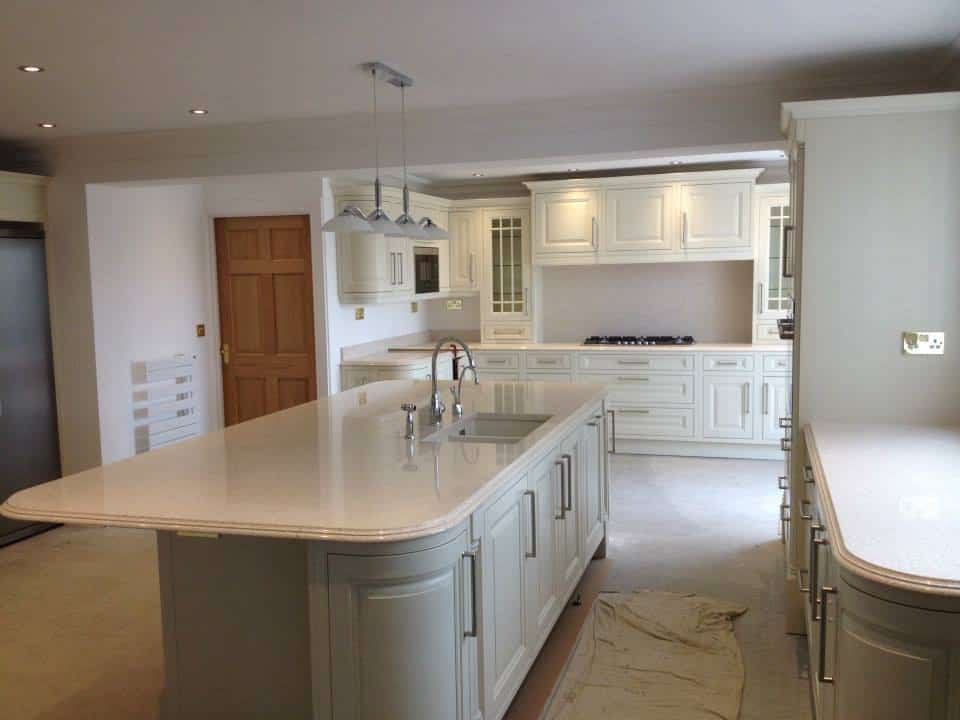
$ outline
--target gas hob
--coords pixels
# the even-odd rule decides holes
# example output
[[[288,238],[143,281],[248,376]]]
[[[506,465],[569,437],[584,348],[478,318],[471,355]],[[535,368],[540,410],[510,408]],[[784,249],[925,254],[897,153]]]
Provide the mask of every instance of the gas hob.
[[[692,345],[695,341],[692,336],[643,336],[621,335],[619,336],[591,336],[585,339],[583,345],[619,345],[630,346],[643,345],[647,346],[652,345]]]

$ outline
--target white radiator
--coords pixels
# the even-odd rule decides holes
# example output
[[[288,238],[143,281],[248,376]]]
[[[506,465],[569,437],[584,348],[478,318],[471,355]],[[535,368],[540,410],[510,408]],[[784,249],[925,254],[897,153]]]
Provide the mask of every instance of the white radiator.
[[[133,386],[133,409],[135,450],[138,454],[197,435],[199,430],[195,406],[194,379],[194,357],[182,354],[156,360],[134,362],[132,366]]]

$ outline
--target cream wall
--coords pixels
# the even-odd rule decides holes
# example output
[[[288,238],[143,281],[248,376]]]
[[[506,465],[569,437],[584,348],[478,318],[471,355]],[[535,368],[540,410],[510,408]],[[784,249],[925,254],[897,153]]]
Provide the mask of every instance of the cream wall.
[[[217,351],[208,338],[196,338],[195,324],[210,322],[211,299],[207,288],[211,262],[206,240],[203,188],[197,184],[143,187],[91,186],[87,188],[92,289],[101,461],[107,464],[134,454],[131,365],[137,361],[158,359],[183,352],[195,358],[196,415],[201,433],[210,428],[210,356]]]
[[[600,334],[692,335],[701,342],[751,342],[753,262],[747,261],[730,262],[603,265],[584,267],[543,267],[542,272],[542,303],[544,340],[550,342],[580,342],[589,335]]]

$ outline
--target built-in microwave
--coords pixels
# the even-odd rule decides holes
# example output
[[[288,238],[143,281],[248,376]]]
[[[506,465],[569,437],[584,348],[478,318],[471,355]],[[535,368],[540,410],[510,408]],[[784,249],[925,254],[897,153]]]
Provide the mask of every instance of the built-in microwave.
[[[439,283],[439,249],[431,246],[414,246],[415,293],[419,294],[439,292],[440,288]]]

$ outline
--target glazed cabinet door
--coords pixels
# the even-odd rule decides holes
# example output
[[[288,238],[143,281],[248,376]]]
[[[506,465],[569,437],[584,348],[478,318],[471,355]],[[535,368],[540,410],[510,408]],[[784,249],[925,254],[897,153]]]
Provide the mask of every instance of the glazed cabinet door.
[[[644,253],[669,252],[675,250],[677,237],[675,191],[674,184],[652,187],[620,188],[606,190],[604,197],[604,218],[601,247],[601,254]]]
[[[482,280],[484,287],[484,316],[491,322],[529,321],[532,317],[530,302],[531,270],[528,232],[529,222],[529,210],[524,208],[505,208],[483,210],[483,244],[484,268]]]
[[[793,287],[793,280],[782,275],[783,261],[787,230],[791,221],[789,199],[786,195],[758,197],[757,219],[758,217],[756,267],[757,283],[756,314],[762,319],[774,319],[786,317],[792,307]]]
[[[481,257],[480,253],[481,215],[480,210],[454,210],[449,213],[450,255],[450,288],[457,290],[478,290],[480,286]]]
[[[750,231],[751,183],[695,183],[680,185],[681,205],[681,248],[685,250],[748,248],[751,244]]]
[[[572,190],[561,192],[535,193],[533,199],[535,235],[534,242],[534,254],[538,256],[545,255],[594,253],[598,247],[599,229],[599,205],[600,191],[592,190]]]
[[[483,512],[482,551],[482,631],[480,639],[484,717],[499,717],[509,704],[525,673],[531,645],[527,625],[524,581],[526,552],[531,545],[528,520],[530,509],[525,478],[515,483]]]
[[[381,556],[329,555],[330,632],[332,673],[332,717],[336,720],[377,720],[388,717],[400,720],[429,720],[466,719],[469,705],[469,653],[473,647],[472,588],[470,563],[477,558],[470,556],[466,532],[441,547],[403,555]],[[414,657],[427,658],[428,666],[410,660]]]
[[[753,399],[755,395],[754,380],[752,375],[705,375],[703,379],[704,386],[703,399],[703,435],[708,438],[725,439],[752,439],[754,434],[752,408]]]
[[[604,534],[605,506],[605,468],[606,460],[603,448],[603,435],[604,429],[603,416],[599,412],[581,429],[581,460],[582,496],[583,500],[582,515],[584,546],[584,560],[590,557],[601,541]]]
[[[559,463],[552,454],[538,463],[529,474],[527,497],[531,526],[531,539],[535,538],[526,551],[525,576],[528,626],[534,646],[547,635],[560,608],[559,588],[557,573],[557,544],[560,509],[561,475]]]

